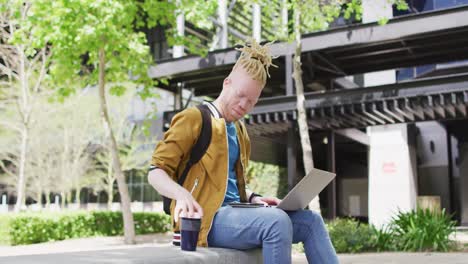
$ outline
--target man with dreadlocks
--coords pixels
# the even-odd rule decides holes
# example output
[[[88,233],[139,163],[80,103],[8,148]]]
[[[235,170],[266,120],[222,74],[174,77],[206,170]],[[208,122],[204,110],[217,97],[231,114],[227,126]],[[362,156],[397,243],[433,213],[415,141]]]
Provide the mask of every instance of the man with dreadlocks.
[[[230,73],[224,80],[220,95],[212,102],[206,103],[211,112],[212,135],[210,144],[201,160],[192,166],[182,187],[176,182],[184,169],[192,148],[201,133],[202,115],[195,106],[182,111],[172,118],[171,126],[157,146],[152,157],[152,164],[148,179],[151,185],[161,194],[174,200],[171,205],[171,216],[175,231],[180,230],[177,221],[181,213],[190,217],[196,213],[202,216],[198,246],[223,247],[243,250],[262,247],[263,263],[291,263],[291,251],[292,243],[303,242],[308,263],[337,263],[338,261],[321,216],[309,210],[287,211],[271,207],[249,208],[235,208],[226,205],[232,202],[248,202],[275,205],[281,201],[277,198],[267,198],[254,193],[246,188],[245,173],[250,157],[250,142],[246,129],[240,120],[254,108],[269,75],[268,68],[273,64],[268,45],[262,46],[252,40],[240,49],[241,54]]]

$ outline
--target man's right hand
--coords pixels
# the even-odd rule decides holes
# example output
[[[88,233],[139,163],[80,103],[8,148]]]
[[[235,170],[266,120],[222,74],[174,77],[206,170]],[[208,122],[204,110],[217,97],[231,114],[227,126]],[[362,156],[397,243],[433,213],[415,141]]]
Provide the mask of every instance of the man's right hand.
[[[172,199],[176,200],[176,206],[174,212],[174,218],[177,223],[180,214],[190,217],[192,218],[196,212],[201,218],[203,215],[203,211],[200,205],[196,202],[191,193],[171,179],[164,170],[158,168],[149,172],[148,179],[149,182],[160,194]]]
[[[176,199],[176,205],[174,211],[174,218],[175,222],[177,222],[180,216],[194,217],[196,212],[200,217],[203,217],[203,211],[202,207],[198,204],[192,196],[187,190],[183,189],[184,191],[180,192]]]

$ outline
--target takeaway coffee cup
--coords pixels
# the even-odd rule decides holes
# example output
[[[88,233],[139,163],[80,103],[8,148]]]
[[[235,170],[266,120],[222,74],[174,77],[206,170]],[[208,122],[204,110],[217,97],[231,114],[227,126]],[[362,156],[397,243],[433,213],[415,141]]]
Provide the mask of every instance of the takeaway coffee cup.
[[[194,217],[180,217],[180,223],[181,241],[180,246],[181,244],[181,249],[187,251],[196,251],[196,248],[200,229],[201,223],[201,219],[199,215],[195,213]]]

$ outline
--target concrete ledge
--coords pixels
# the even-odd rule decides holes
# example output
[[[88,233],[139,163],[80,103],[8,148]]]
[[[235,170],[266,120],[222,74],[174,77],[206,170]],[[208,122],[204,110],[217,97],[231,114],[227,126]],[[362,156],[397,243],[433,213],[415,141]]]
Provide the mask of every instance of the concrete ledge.
[[[246,251],[218,248],[197,248],[197,252],[189,252],[180,250],[180,248],[170,245],[159,245],[151,246],[145,245],[145,246],[123,249],[104,250],[81,252],[74,252],[28,256],[18,256],[1,258],[2,263],[10,263],[14,264],[33,263],[41,264],[58,263],[77,264],[98,263],[139,264],[143,263],[147,264],[156,263],[179,263],[190,264],[194,263],[198,264],[205,263],[229,264],[262,263],[262,254],[260,249]]]

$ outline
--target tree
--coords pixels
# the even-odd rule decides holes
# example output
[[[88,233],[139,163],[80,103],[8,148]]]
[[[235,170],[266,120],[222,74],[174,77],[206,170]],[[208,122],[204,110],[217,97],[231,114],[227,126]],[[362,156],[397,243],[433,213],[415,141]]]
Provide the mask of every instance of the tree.
[[[158,24],[165,25],[172,29],[176,28],[175,13],[190,10],[193,14],[198,11],[192,7],[199,6],[204,11],[210,11],[215,1],[209,1],[203,6],[200,1],[181,0],[177,1],[139,1],[109,0],[105,1],[85,0],[36,0],[31,7],[32,14],[27,18],[32,30],[34,43],[38,46],[42,46],[46,43],[51,45],[53,52],[50,63],[50,72],[57,87],[59,96],[66,97],[73,92],[73,83],[80,82],[83,88],[88,85],[97,85],[99,91],[100,107],[100,113],[109,143],[112,156],[113,169],[115,173],[122,204],[125,243],[134,243],[135,234],[132,214],[130,210],[130,202],[123,172],[116,139],[109,116],[107,102],[107,93],[119,96],[125,91],[125,87],[118,83],[128,81],[135,83],[139,90],[139,95],[144,99],[154,94],[153,87],[157,84],[147,76],[147,70],[152,61],[146,41],[144,33],[137,31],[142,27],[151,28]],[[190,42],[173,33],[172,40],[190,44]],[[22,43],[26,42],[27,38],[20,38],[17,42]],[[169,30],[169,34],[175,31]]]
[[[146,170],[146,161],[151,154],[151,150],[142,150],[141,146],[146,145],[144,141],[136,139],[135,130],[131,134],[123,135],[117,140],[119,147],[119,151],[122,163],[122,171],[128,173],[134,170]],[[112,165],[110,152],[108,147],[105,147],[96,157],[100,165],[101,171],[96,172],[96,176],[100,181],[99,185],[108,195],[107,199],[108,208],[111,208],[114,195],[114,185],[116,178]]]
[[[97,180],[91,172],[95,169],[93,165],[93,155],[91,145],[100,143],[104,137],[98,116],[94,114],[98,111],[98,101],[92,89],[87,89],[79,94],[68,99],[66,104],[60,104],[56,103],[50,107],[60,110],[48,115],[49,121],[53,125],[54,131],[47,131],[54,134],[59,145],[59,151],[57,152],[59,168],[59,172],[57,176],[55,192],[60,193],[62,205],[66,202],[71,202],[71,197],[74,190],[75,194],[75,202],[79,204],[80,198],[80,192],[83,187],[88,187],[97,182]]]
[[[17,160],[12,159],[15,155],[4,156],[4,158],[14,164],[16,170],[15,174],[18,182],[16,190],[17,198],[14,210],[18,213],[24,205],[25,198],[26,174],[26,167],[29,139],[30,141],[30,129],[32,125],[34,112],[37,105],[35,102],[39,92],[43,92],[43,86],[47,70],[46,63],[50,54],[46,45],[38,46],[29,40],[31,31],[25,30],[28,26],[27,20],[30,13],[31,4],[28,2],[13,0],[0,0],[0,86],[6,91],[3,95],[7,94],[12,96],[5,97],[2,103],[5,108],[15,107],[17,113],[15,122],[5,122],[0,119],[0,125],[19,134],[20,139]],[[28,40],[21,43],[15,42],[15,38],[20,38]],[[8,170],[1,161],[0,164],[7,172]]]
[[[35,45],[30,40],[31,32],[27,30],[28,26],[28,17],[30,14],[31,3],[22,1],[12,0],[0,0],[0,87],[4,93],[12,96],[3,97],[0,108],[10,109],[13,106],[17,113],[17,119],[12,122],[5,122],[5,120],[0,120],[0,125],[9,130],[14,131],[20,138],[19,143],[18,156],[16,154],[0,157],[0,165],[6,172],[10,174],[14,173],[18,181],[16,193],[17,197],[14,211],[19,212],[24,205],[25,198],[26,174],[26,166],[30,137],[30,128],[32,124],[32,116],[35,110],[37,94],[42,91],[47,69],[46,65],[50,53],[45,45]],[[2,160],[7,160],[14,165],[15,171],[13,172],[5,166]],[[21,38],[27,41],[20,43],[15,43],[15,38]],[[12,88],[15,92],[10,92]]]
[[[74,189],[79,200],[79,193],[82,187],[90,185],[98,180],[93,175],[88,173],[93,168],[90,146],[92,142],[101,142],[102,133],[99,128],[99,118],[94,114],[97,108],[97,99],[85,91],[76,96],[72,96],[65,104],[54,102],[48,102],[47,98],[40,97],[35,99],[41,111],[36,111],[32,116],[33,121],[30,130],[30,138],[28,152],[28,158],[25,165],[26,176],[25,191],[26,196],[35,199],[37,204],[41,204],[43,194],[46,199],[46,208],[50,203],[49,197],[51,193],[61,193],[63,205]],[[1,145],[3,147],[0,156],[9,158],[8,160],[17,164],[17,154],[15,149],[11,147],[15,145],[16,137],[7,135]],[[8,175],[0,180],[9,190],[14,192],[18,184],[15,174],[7,170]],[[4,121],[10,122],[11,117],[7,115]],[[17,166],[11,166],[13,171]]]
[[[133,170],[142,170],[146,169],[146,161],[151,155],[151,150],[145,149],[141,147],[151,142],[155,143],[147,136],[140,135],[137,125],[127,117],[131,115],[130,110],[124,107],[118,108],[118,106],[130,105],[131,101],[135,99],[135,93],[131,91],[126,91],[126,93],[118,98],[112,98],[110,105],[113,110],[110,116],[118,145],[122,166],[122,171],[127,173]],[[108,208],[111,208],[114,195],[114,185],[116,178],[112,165],[112,157],[108,144],[102,144],[103,147],[96,156],[98,170],[95,172],[102,190],[108,194]]]

